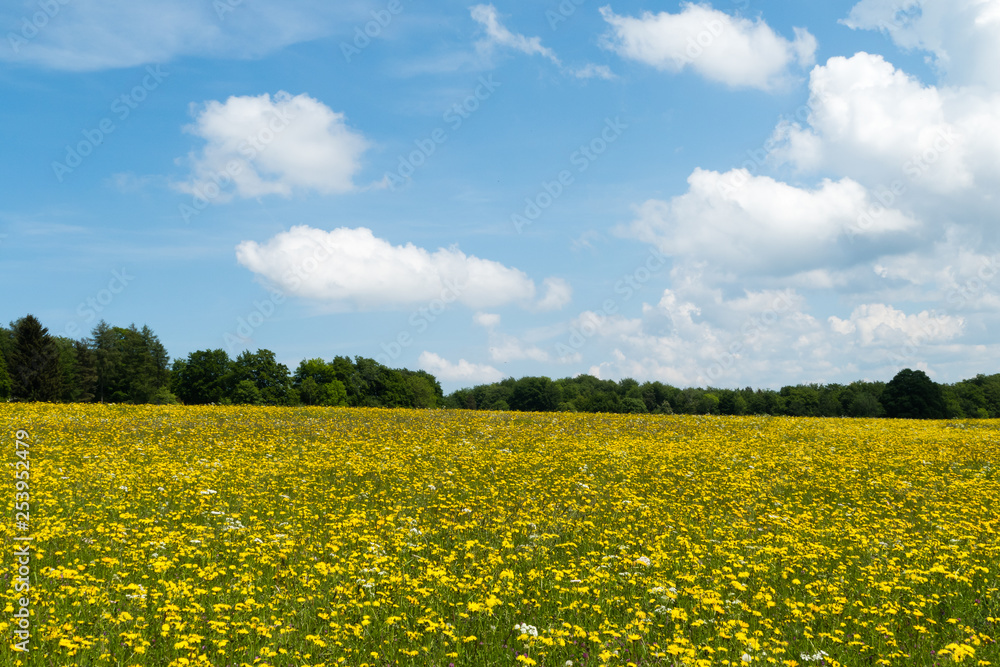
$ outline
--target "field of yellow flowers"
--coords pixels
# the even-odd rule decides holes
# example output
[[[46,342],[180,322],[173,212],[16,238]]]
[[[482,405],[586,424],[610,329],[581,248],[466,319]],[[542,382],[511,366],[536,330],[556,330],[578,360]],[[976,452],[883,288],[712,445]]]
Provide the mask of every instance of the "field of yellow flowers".
[[[0,665],[370,665],[670,665],[999,665],[1000,543],[999,421],[966,422],[492,413],[363,409],[30,405],[0,404],[0,443],[10,471],[4,481],[3,561]],[[30,525],[15,525],[15,468],[30,470]],[[30,591],[17,592],[19,536],[30,535]],[[30,613],[28,653],[16,651],[18,618],[26,594]],[[16,455],[15,434],[27,435],[27,455]]]

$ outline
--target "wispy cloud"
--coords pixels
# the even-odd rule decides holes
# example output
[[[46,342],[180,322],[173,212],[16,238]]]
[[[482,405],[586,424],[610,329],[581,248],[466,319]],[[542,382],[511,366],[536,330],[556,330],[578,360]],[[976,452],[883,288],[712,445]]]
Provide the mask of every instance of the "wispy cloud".
[[[501,23],[497,10],[492,4],[486,5],[474,5],[470,10],[472,18],[483,27],[486,36],[476,45],[482,50],[490,52],[499,47],[503,47],[529,55],[539,55],[551,61],[561,67],[561,61],[551,49],[542,45],[540,37],[528,37],[512,32]]]
[[[357,2],[333,3],[311,0],[286,3],[275,0],[258,0],[254,2],[185,0],[160,0],[154,3],[129,0],[74,0],[56,3],[59,11],[40,26],[32,19],[38,7],[27,3],[5,3],[6,7],[0,10],[0,25],[7,36],[0,44],[0,59],[59,70],[86,71],[129,67],[153,63],[164,63],[181,56],[209,56],[242,59],[259,57],[295,43],[314,39],[333,33],[358,6]]]
[[[550,61],[564,73],[580,79],[598,78],[607,80],[614,79],[614,75],[608,66],[589,63],[579,67],[567,67],[552,49],[543,45],[540,36],[528,37],[522,34],[513,32],[504,25],[496,8],[491,4],[479,4],[470,8],[471,16],[480,26],[485,35],[476,43],[476,49],[483,61],[491,62],[495,53],[502,50],[512,51],[531,56],[540,56]]]

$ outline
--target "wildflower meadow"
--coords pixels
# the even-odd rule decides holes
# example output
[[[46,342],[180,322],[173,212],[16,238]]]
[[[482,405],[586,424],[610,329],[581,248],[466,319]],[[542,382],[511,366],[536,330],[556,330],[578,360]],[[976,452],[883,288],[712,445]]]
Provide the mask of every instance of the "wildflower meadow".
[[[474,412],[375,409],[6,404],[0,410],[3,454],[10,470],[4,478],[2,651],[0,665],[320,666],[605,665],[1000,665],[996,640],[1000,603],[1000,482],[997,457],[1000,421],[920,421]],[[15,521],[19,501],[31,506],[27,522]]]

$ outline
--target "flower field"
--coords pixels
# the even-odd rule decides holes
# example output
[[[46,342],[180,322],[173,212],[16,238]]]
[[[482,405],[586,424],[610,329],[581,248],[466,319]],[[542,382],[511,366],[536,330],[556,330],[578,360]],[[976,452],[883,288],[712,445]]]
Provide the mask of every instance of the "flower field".
[[[925,422],[871,420],[492,413],[361,409],[113,406],[3,404],[0,409],[4,458],[14,468],[16,431],[29,433],[30,529],[24,534],[15,525],[15,484],[12,472],[5,476],[3,538],[4,643],[14,642],[18,535],[30,534],[30,652],[0,651],[0,665],[456,665],[1000,665],[997,637],[1000,612],[1000,488],[997,421]]]

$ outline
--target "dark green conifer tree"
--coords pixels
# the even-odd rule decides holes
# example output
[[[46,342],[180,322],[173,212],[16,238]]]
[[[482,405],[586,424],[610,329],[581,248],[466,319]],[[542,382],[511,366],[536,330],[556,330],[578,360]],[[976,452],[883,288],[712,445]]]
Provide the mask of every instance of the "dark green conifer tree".
[[[11,367],[9,371],[13,386],[12,396],[15,400],[53,402],[60,398],[62,387],[58,349],[53,338],[35,317],[30,314],[12,324],[14,339],[11,354]]]

